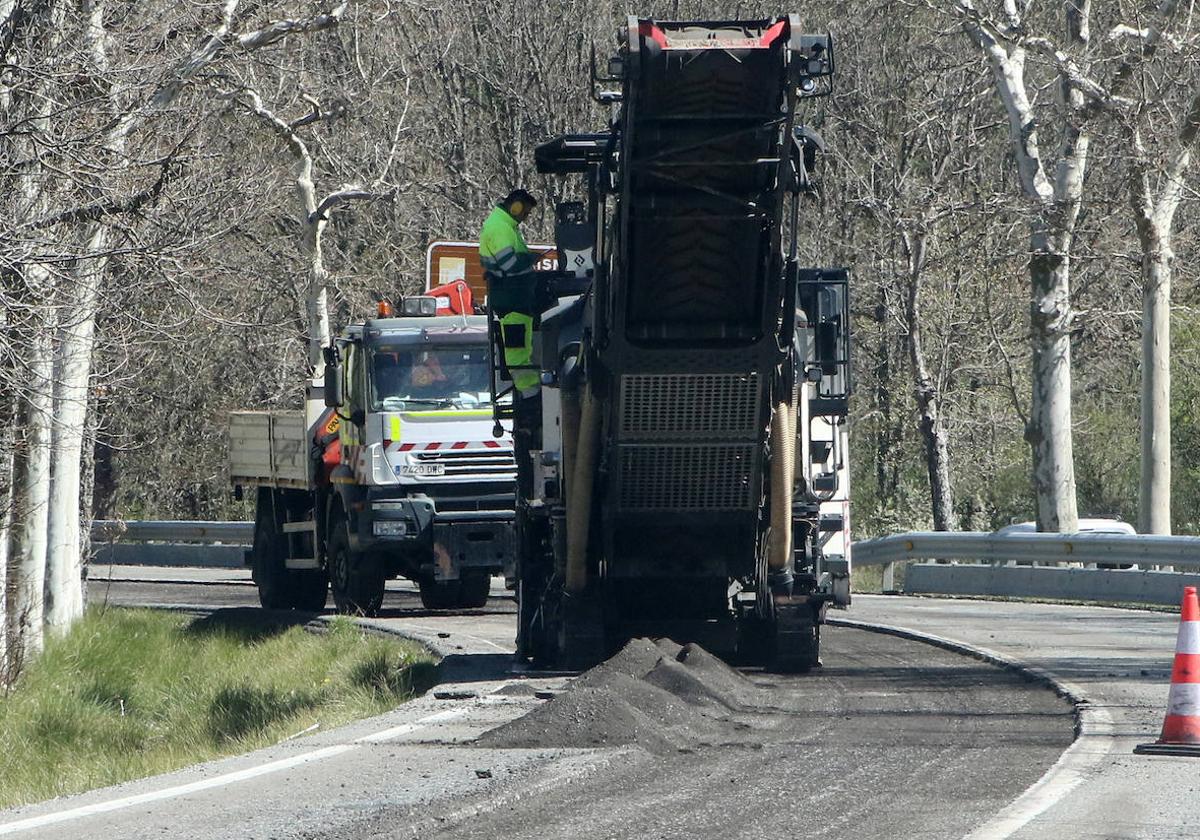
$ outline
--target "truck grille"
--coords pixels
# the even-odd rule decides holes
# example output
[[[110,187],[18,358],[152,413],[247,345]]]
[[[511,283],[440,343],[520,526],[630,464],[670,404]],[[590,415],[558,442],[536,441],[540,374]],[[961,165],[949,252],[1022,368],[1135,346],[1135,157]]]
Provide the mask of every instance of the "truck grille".
[[[682,445],[625,445],[620,447],[620,507],[625,511],[654,510],[690,511],[695,510],[752,510],[757,502],[752,493],[755,444],[686,444]]]
[[[516,467],[512,449],[492,449],[472,450],[438,449],[411,453],[411,457],[421,463],[439,463],[445,465],[444,477],[459,476],[478,476],[515,475]]]
[[[744,373],[680,374],[632,374],[621,377],[620,404],[621,432],[623,437],[659,437],[712,438],[757,436],[759,421],[759,382],[757,372]]]

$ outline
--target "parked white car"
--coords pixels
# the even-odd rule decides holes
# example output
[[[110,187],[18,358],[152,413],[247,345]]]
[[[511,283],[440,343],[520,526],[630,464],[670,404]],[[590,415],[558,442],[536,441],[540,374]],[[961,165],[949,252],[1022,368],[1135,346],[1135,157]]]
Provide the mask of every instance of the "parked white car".
[[[1131,524],[1118,519],[1106,518],[1083,518],[1078,520],[1078,528],[1075,533],[1121,534],[1136,535],[1136,530]],[[1036,533],[1037,527],[1036,522],[1029,521],[1011,524],[998,529],[995,533],[1001,535]],[[1136,564],[1101,564],[1087,563],[1088,568],[1117,569],[1137,569]]]

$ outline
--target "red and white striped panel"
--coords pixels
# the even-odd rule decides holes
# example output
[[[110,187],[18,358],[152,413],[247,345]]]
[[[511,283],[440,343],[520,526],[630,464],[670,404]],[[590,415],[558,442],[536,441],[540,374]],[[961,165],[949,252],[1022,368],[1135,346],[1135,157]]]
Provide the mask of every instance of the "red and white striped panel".
[[[495,449],[508,448],[498,441],[494,440],[445,442],[405,443],[394,444],[391,440],[383,442],[389,452],[407,452],[414,451],[419,452],[426,451],[476,449]]]

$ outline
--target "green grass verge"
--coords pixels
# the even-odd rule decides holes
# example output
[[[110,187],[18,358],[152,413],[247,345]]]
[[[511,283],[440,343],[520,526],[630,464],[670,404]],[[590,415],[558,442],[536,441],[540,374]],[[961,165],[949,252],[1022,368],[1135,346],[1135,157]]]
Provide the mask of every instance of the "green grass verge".
[[[324,633],[311,633],[296,624],[263,625],[245,611],[225,611],[203,618],[147,610],[91,609],[64,638],[49,640],[44,654],[23,673],[15,688],[0,703],[0,808],[109,785],[272,744],[317,724],[323,729],[385,711],[433,685],[436,667],[430,654],[417,644],[366,635],[348,619],[336,618]]]

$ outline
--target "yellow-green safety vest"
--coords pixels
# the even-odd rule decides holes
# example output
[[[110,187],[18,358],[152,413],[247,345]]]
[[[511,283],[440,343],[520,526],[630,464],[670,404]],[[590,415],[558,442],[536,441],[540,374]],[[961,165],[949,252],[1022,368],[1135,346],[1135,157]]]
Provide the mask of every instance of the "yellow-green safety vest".
[[[495,207],[485,221],[481,231],[479,248],[481,263],[485,271],[498,279],[504,279],[530,271],[534,260],[519,230],[517,220],[502,207]],[[522,396],[531,396],[537,392],[540,385],[540,372],[534,368],[534,354],[535,312],[518,309],[507,310],[499,319],[500,335],[505,361],[516,389]],[[527,281],[532,285],[533,279]]]

